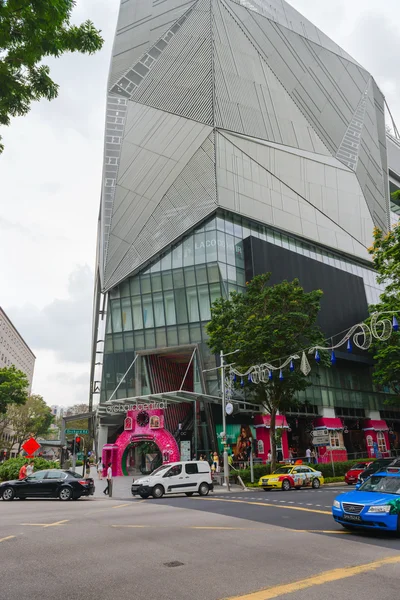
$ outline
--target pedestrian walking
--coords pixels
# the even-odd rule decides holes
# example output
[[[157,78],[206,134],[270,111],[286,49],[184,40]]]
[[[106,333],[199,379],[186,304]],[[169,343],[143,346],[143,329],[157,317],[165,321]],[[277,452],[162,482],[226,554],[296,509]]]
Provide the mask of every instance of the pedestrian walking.
[[[112,462],[108,463],[107,474],[107,487],[105,488],[104,493],[105,495],[109,495],[109,497],[112,497],[112,485],[113,481],[112,476]]]
[[[99,460],[97,465],[97,469],[98,477],[101,481],[102,480],[103,468],[103,464],[101,460]]]
[[[308,447],[306,450],[306,462],[310,463],[311,461],[311,449]]]
[[[27,466],[25,462],[20,469],[19,474],[19,480],[22,480],[26,478],[27,476]]]
[[[86,464],[85,466],[86,472],[85,476],[86,478],[90,478],[90,472],[91,466],[89,458],[86,460]]]

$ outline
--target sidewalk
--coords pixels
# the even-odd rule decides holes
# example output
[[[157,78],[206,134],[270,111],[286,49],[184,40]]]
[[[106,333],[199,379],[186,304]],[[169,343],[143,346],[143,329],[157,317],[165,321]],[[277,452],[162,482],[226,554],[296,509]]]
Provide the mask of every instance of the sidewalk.
[[[113,477],[113,493],[112,498],[116,500],[125,500],[133,498],[131,491],[132,477],[126,476]],[[91,472],[91,475],[95,483],[95,492],[93,498],[106,499],[107,497],[103,492],[107,485],[106,479],[99,480],[98,475]],[[234,493],[250,491],[250,489],[243,490],[241,486],[233,484],[232,483],[230,492],[223,486],[218,485],[214,487],[214,492],[219,494],[223,493]]]

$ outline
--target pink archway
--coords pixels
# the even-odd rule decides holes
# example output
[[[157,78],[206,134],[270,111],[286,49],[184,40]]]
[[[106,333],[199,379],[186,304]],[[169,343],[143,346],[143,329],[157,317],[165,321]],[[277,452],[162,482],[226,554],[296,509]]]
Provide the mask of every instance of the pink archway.
[[[105,467],[110,461],[112,465],[113,476],[120,476],[124,475],[122,466],[123,458],[125,452],[130,445],[135,442],[146,441],[153,441],[158,447],[162,455],[163,463],[176,462],[180,460],[180,454],[177,442],[171,433],[164,428],[164,409],[148,409],[144,405],[143,410],[136,410],[128,411],[124,424],[124,431],[117,439],[115,444],[107,444],[103,449],[102,461]]]

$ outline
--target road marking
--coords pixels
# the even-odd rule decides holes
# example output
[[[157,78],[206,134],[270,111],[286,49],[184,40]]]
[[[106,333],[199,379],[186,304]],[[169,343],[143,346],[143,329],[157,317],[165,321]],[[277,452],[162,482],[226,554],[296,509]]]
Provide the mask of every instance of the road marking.
[[[11,536],[3,537],[5,538],[0,538],[0,543],[14,538],[17,536],[11,535]]]
[[[111,508],[116,509],[124,507],[131,506],[130,502],[129,504],[127,503],[128,504],[116,505]]]
[[[60,521],[48,524],[26,523],[22,523],[19,525],[28,526],[35,526],[42,527],[44,528],[57,526],[62,525],[65,523],[69,522],[69,520],[62,520]]]
[[[304,508],[295,506],[284,506],[273,504],[258,502],[253,502],[244,500],[222,499],[201,497],[194,500],[201,500],[221,502],[242,503],[261,506],[278,508],[282,509],[309,512],[320,514],[332,515],[330,511],[325,511],[321,510]]]
[[[180,527],[164,525],[111,525],[111,527],[116,528],[132,528],[137,529],[153,528],[157,529],[164,528],[168,529],[169,528],[178,529],[211,530],[244,531],[269,531],[273,530],[272,528],[262,527],[263,528],[257,527],[239,527],[217,526],[182,526]]]
[[[337,581],[372,571],[387,565],[400,563],[400,555],[380,559],[373,562],[352,567],[346,567],[324,572],[308,578],[290,583],[278,585],[255,592],[240,596],[233,596],[224,600],[269,600],[316,586]]]

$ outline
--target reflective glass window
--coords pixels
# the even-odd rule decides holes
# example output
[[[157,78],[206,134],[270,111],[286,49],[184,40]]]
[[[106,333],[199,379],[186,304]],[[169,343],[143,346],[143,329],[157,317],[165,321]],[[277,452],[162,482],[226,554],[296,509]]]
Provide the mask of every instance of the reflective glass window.
[[[121,283],[120,288],[120,294],[121,298],[130,296],[130,289],[129,280],[128,280]]]
[[[209,288],[210,292],[210,296],[211,304],[216,300],[220,298],[221,296],[221,288],[219,283],[214,283],[216,284],[210,284]]]
[[[156,327],[160,327],[165,325],[164,305],[163,301],[163,297],[162,293],[153,293],[154,316],[154,322]]]
[[[122,323],[124,331],[131,331],[133,328],[132,317],[131,306],[131,302],[130,298],[122,298],[121,302],[122,316]]]
[[[167,337],[166,333],[165,328],[159,328],[155,330],[156,336],[156,341],[157,347],[165,347],[167,344]]]
[[[132,307],[133,319],[134,329],[137,330],[143,329],[143,317],[142,310],[141,301],[140,297],[134,297],[136,298],[132,298]]]
[[[177,269],[173,271],[173,281],[175,289],[178,288],[183,288],[185,287],[184,280],[184,276],[183,269]]]
[[[205,263],[206,259],[205,233],[200,233],[202,234],[196,234],[194,239],[195,263],[196,264],[201,264]]]
[[[179,326],[178,329],[178,334],[179,344],[186,344],[190,342],[188,326],[187,325],[185,326]]]
[[[235,239],[233,236],[227,234],[226,237],[225,244],[226,242],[226,261],[228,264],[235,265],[236,263]]]
[[[131,294],[132,296],[139,295],[141,294],[140,285],[140,281],[139,277],[135,277],[131,279],[130,284],[131,290]]]
[[[211,316],[210,311],[210,300],[208,286],[204,285],[198,287],[199,302],[200,310],[200,320],[205,321],[210,320]]]
[[[176,289],[174,293],[175,295],[175,305],[177,317],[177,323],[187,323],[188,319],[186,303],[186,296],[185,289]]]
[[[190,266],[194,264],[194,241],[192,236],[191,236],[184,241],[183,246],[183,262],[184,266]]]
[[[172,250],[172,267],[173,269],[182,267],[183,265],[183,244],[180,244]]]
[[[223,232],[219,231],[217,233],[218,259],[219,261],[225,263],[227,262],[226,257],[226,252],[225,235]]]
[[[188,267],[184,269],[185,283],[185,285],[188,287],[196,285],[196,283],[195,272],[194,267]]]
[[[165,313],[166,319],[166,325],[175,325],[176,323],[175,304],[173,291],[164,292]]]
[[[142,275],[141,278],[141,288],[142,294],[149,293],[151,292],[151,284],[150,275]]]
[[[122,352],[124,348],[123,347],[123,340],[122,333],[120,334],[114,334],[113,338],[114,346],[114,352]]]
[[[167,330],[167,334],[168,346],[173,346],[178,345],[178,335],[177,328],[175,327],[168,327]]]
[[[143,295],[142,297],[143,309],[143,319],[144,327],[146,328],[150,328],[154,327],[154,321],[152,301],[152,296],[150,295]]]
[[[217,249],[217,243],[216,230],[207,231],[205,235],[206,257],[206,262],[213,262],[217,261],[218,256]]]
[[[199,322],[199,312],[197,295],[197,291],[196,287],[186,289],[187,299],[187,304],[188,310],[189,322]]]
[[[152,291],[154,292],[158,292],[162,290],[162,285],[161,274],[152,274],[151,279]]]
[[[200,266],[196,267],[196,276],[197,284],[206,284],[207,282],[207,270],[206,266]]]
[[[154,330],[155,329],[145,330],[145,347],[148,348],[152,348],[156,347],[156,342]]]
[[[122,326],[121,309],[120,300],[112,300],[111,302],[112,324],[113,333],[122,331]]]
[[[219,269],[217,264],[213,265],[209,265],[207,266],[208,280],[210,283],[219,282],[220,277],[219,273]]]
[[[162,274],[162,283],[164,292],[166,290],[174,289],[173,288],[173,281],[172,274],[171,272],[167,272]]]
[[[171,263],[171,254],[169,251],[161,260],[161,270],[163,271],[171,269],[172,264]]]

